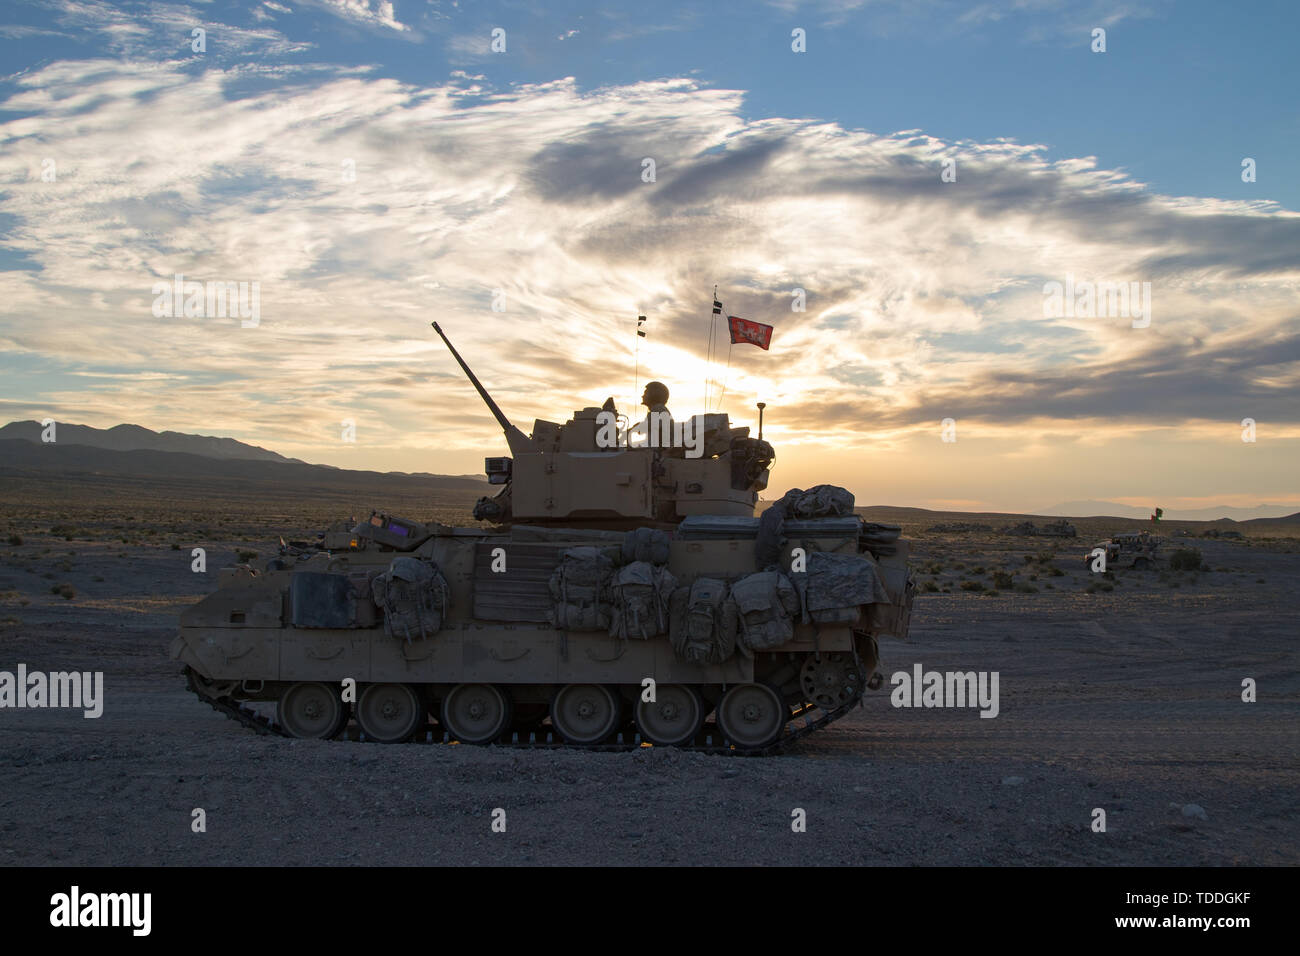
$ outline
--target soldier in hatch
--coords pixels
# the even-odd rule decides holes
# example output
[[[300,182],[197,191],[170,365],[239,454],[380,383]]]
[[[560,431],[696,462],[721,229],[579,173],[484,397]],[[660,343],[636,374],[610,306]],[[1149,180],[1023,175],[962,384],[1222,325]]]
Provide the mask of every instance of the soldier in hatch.
[[[673,418],[666,405],[670,391],[662,382],[653,381],[648,383],[643,392],[641,404],[647,407],[647,413],[644,419],[630,426],[618,443],[630,447],[650,447],[663,450],[667,454],[679,458],[683,453],[676,438]],[[614,400],[611,396],[603,403],[602,412],[617,416]],[[639,436],[635,442],[632,436]]]
[[[649,410],[640,429],[647,435],[647,442],[650,447],[659,448],[671,457],[680,457],[684,453],[675,439],[673,418],[666,404],[669,397],[669,389],[662,382],[652,381],[646,385],[640,403]]]
[[[669,397],[669,390],[662,382],[652,381],[647,384],[642,395],[641,404],[647,407],[650,413],[661,413],[667,416],[667,420],[671,422],[671,414],[667,408],[666,403]]]

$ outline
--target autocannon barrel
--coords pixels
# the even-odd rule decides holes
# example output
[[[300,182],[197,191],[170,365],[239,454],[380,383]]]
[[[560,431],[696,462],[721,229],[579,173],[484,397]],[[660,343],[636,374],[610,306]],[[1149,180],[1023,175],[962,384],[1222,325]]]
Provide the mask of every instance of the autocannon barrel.
[[[457,351],[436,321],[431,323],[433,328],[440,336],[472,384],[476,389],[504,431],[512,454],[540,450],[535,442],[511,423]]]

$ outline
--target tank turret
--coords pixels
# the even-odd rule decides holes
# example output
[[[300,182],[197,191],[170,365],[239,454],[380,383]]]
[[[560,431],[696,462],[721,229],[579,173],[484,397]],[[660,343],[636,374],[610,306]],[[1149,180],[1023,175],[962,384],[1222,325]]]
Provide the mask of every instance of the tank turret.
[[[753,516],[759,492],[765,489],[775,454],[770,443],[749,436],[748,427],[733,428],[726,413],[702,414],[675,422],[666,411],[653,411],[635,425],[619,414],[610,401],[604,408],[590,407],[575,411],[565,424],[537,419],[529,436],[510,422],[435,321],[434,328],[503,429],[511,456],[485,458],[485,470],[491,483],[505,485],[495,497],[483,497],[474,508],[474,518],[505,525],[512,523],[617,529],[651,526],[672,527],[691,515]]]

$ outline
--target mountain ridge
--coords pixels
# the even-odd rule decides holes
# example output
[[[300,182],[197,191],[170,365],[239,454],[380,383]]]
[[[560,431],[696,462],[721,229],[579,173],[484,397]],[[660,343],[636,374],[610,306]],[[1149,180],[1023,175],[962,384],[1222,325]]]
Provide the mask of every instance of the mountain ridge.
[[[35,420],[14,421],[0,427],[0,440],[21,440],[39,444],[55,444],[78,445],[116,451],[150,450],[164,452],[193,454],[216,459],[252,460],[306,463],[263,448],[226,437],[198,435],[168,430],[160,433],[133,423],[119,424],[106,429],[66,422],[53,422],[55,442],[47,443],[42,440],[43,425]]]

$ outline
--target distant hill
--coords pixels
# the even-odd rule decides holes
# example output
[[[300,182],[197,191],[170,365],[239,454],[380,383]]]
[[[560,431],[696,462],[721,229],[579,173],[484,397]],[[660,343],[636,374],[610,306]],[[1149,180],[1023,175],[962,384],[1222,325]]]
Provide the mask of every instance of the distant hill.
[[[1214,521],[1219,520],[1238,521],[1283,518],[1293,515],[1294,506],[1259,505],[1252,508],[1221,506],[1197,509],[1164,508],[1164,520],[1197,521]],[[1078,517],[1105,516],[1146,519],[1153,513],[1153,508],[1140,508],[1107,501],[1075,501],[1059,504],[1044,510],[1042,514],[1059,517]]]
[[[1273,518],[1259,518],[1246,520],[1240,523],[1248,526],[1252,529],[1275,528],[1281,529],[1295,525],[1300,524],[1300,511],[1286,516]]]
[[[359,484],[379,484],[392,488],[487,490],[484,477],[348,470],[324,464],[310,464],[228,438],[218,438],[175,432],[152,432],[135,424],[103,429],[61,423],[55,432],[56,442],[41,442],[39,421],[15,421],[0,429],[0,475],[35,477],[89,475],[132,476],[147,479],[235,479],[327,488],[345,488]]]
[[[117,451],[132,451],[145,450],[196,455],[214,459],[297,462],[269,450],[227,438],[187,434],[171,431],[157,432],[132,424],[122,424],[106,429],[68,423],[56,422],[55,445],[75,445]],[[30,420],[10,423],[0,428],[0,440],[19,440],[40,444],[43,427],[39,422]]]

